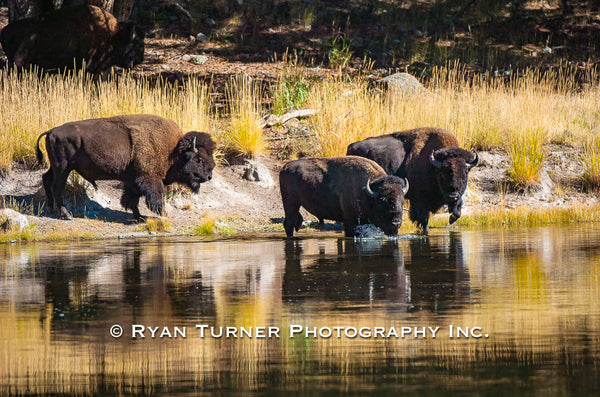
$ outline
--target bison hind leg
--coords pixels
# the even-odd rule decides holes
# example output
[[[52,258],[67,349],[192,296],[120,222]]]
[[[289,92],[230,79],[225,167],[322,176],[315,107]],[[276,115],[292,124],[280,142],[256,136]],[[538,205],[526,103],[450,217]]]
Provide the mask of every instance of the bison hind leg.
[[[53,199],[53,207],[54,211],[58,211],[58,215],[59,215],[61,219],[70,220],[74,219],[71,213],[64,205],[63,195],[66,184],[67,179],[71,171],[70,169],[64,169],[54,168],[50,188],[51,195]],[[49,181],[51,177],[45,177],[45,181]]]
[[[45,173],[44,173],[42,177],[43,185],[44,190],[46,199],[46,205],[50,211],[54,211],[54,199],[52,193],[52,185],[54,177],[53,174],[54,174],[52,169],[50,169]]]
[[[303,224],[304,220],[303,216],[298,212],[297,219],[294,227],[296,231],[299,231]]]
[[[141,193],[146,199],[146,203],[149,209],[153,212],[159,215],[163,215],[164,199],[164,185],[162,181],[158,179],[154,178],[145,177],[141,177],[136,179],[136,183],[137,187]]]
[[[303,218],[299,211],[300,205],[296,203],[292,203],[284,200],[284,206],[285,218],[283,223],[284,227],[287,237],[293,237],[294,230],[298,231],[301,227],[303,222]]]

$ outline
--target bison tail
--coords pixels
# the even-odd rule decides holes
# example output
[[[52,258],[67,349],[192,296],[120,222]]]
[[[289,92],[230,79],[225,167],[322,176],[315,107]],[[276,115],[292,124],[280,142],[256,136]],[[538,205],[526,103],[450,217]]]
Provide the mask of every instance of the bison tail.
[[[44,136],[49,134],[50,132],[51,131],[46,131],[39,136],[36,143],[36,156],[38,164],[42,165],[44,161],[43,153],[41,151],[39,145],[40,139]]]

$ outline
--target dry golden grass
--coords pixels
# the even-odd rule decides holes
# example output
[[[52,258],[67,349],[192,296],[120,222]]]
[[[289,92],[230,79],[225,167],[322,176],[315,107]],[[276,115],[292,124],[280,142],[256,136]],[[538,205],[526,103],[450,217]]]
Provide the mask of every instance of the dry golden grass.
[[[594,133],[585,140],[583,148],[582,159],[582,163],[584,168],[583,181],[586,186],[594,188],[600,187],[600,137],[595,133]]]
[[[222,134],[219,138],[219,142],[223,146],[225,151],[230,153],[252,157],[258,156],[267,150],[267,146],[262,127],[260,125],[261,102],[263,97],[263,93],[259,84],[245,75],[238,74],[227,84],[226,91],[229,109],[229,129]]]
[[[162,217],[160,218],[148,218],[145,223],[140,226],[141,231],[157,232],[164,233],[169,233],[173,231],[173,225],[170,219]]]
[[[591,222],[600,222],[600,205],[575,205],[570,207],[536,208],[532,208],[525,206],[521,206],[511,209],[501,207],[477,212],[463,216],[457,220],[456,225],[458,226],[482,228],[499,227],[536,227],[554,225],[567,225],[576,223]],[[433,218],[431,225],[440,227],[447,226],[447,216]]]
[[[375,93],[364,83],[342,79],[324,82],[312,88],[307,101],[309,107],[316,109],[320,112],[311,121],[317,135],[317,156],[335,156],[344,155],[348,144],[369,137],[406,129],[427,126],[436,126],[448,129],[456,135],[461,145],[467,149],[486,150],[493,148],[503,148],[509,153],[513,165],[510,171],[510,178],[515,184],[528,186],[537,182],[545,156],[543,145],[549,143],[580,145],[595,126],[600,124],[600,109],[596,106],[600,99],[600,90],[597,85],[578,92],[574,71],[567,68],[543,75],[537,71],[527,71],[508,82],[503,79],[485,75],[469,74],[461,65],[455,64],[448,68],[435,68],[429,84],[429,94],[403,97]],[[589,77],[593,79],[596,71],[592,71]]]
[[[0,118],[0,141],[4,142],[0,149],[0,171],[6,171],[14,162],[32,165],[36,163],[34,149],[39,134],[53,127],[70,121],[123,114],[144,113],[161,115],[177,122],[183,131],[194,130],[211,132],[210,103],[207,86],[192,78],[179,89],[175,88],[164,82],[159,81],[152,85],[146,80],[133,78],[127,74],[118,77],[112,76],[105,82],[93,82],[81,72],[67,75],[46,75],[39,78],[36,73],[7,73],[5,69],[0,71],[0,113],[8,116]]]

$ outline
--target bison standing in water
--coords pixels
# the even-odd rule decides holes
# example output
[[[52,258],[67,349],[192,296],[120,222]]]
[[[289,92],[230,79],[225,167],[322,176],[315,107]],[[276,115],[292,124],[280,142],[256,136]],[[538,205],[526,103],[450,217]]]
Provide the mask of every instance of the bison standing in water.
[[[122,67],[129,67],[142,62],[144,53],[144,36],[141,30],[130,22],[118,22],[114,16],[99,7],[83,5],[59,9],[46,13],[42,16],[18,20],[7,25],[0,34],[0,41],[8,59],[9,65],[20,67],[35,65],[47,70],[80,67],[84,61],[86,70],[93,73],[99,73],[114,65]]]
[[[349,156],[334,158],[306,158],[288,162],[280,171],[280,186],[285,214],[284,226],[287,237],[293,237],[294,228],[297,232],[304,221],[299,210],[301,206],[318,218],[321,223],[325,219],[343,222],[346,237],[355,236],[357,225],[370,223],[380,228],[386,235],[397,235],[398,229],[402,222],[404,195],[408,189],[408,182],[395,176],[390,176],[375,162],[361,157]]]
[[[44,159],[38,144],[41,138],[46,135],[46,148],[51,167],[42,177],[48,206],[58,212],[62,219],[72,219],[72,215],[65,207],[63,201],[63,193],[68,176],[73,169],[85,179],[94,185],[96,180],[119,180],[124,182],[124,190],[121,200],[122,207],[132,210],[135,219],[141,219],[138,204],[141,196],[145,196],[149,209],[158,214],[163,213],[164,201],[164,186],[177,182],[187,185],[195,193],[199,192],[200,184],[211,179],[215,164],[212,155],[216,145],[209,134],[194,131],[183,134],[175,122],[158,116],[150,115],[126,115],[112,117],[71,122],[54,128],[41,134],[37,141],[36,148],[37,159],[41,163]]]
[[[443,205],[447,205],[451,215],[449,220],[452,225],[460,216],[463,203],[462,197],[467,187],[468,173],[478,162],[477,154],[460,148],[456,137],[448,131],[440,128],[423,127],[365,139],[348,145],[347,154],[365,157],[373,160],[383,167],[388,174],[407,178],[411,187],[406,196],[410,203],[410,219],[422,227],[424,233],[428,233],[428,223],[430,212],[436,213]]]

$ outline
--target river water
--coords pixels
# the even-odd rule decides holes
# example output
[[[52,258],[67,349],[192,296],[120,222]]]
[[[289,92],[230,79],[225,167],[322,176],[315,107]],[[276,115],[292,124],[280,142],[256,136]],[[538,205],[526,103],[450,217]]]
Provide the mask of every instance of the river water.
[[[0,394],[123,395],[184,395],[240,393],[291,392],[308,395],[332,394],[473,395],[597,395],[600,391],[600,224],[575,227],[488,231],[434,229],[429,237],[407,236],[396,241],[369,240],[358,242],[327,233],[291,241],[262,237],[214,241],[189,238],[66,243],[0,245]]]

